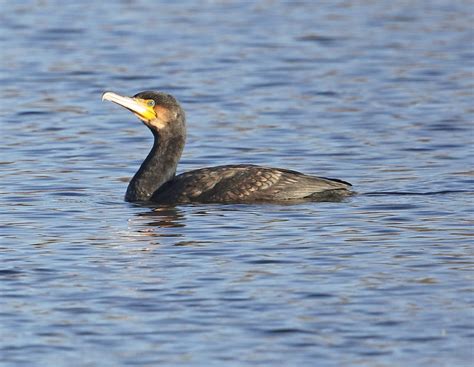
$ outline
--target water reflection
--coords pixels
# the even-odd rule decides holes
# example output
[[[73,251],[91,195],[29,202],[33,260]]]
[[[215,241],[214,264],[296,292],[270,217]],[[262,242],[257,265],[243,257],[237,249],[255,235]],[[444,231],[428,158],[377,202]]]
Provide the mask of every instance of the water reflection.
[[[137,213],[137,216],[148,221],[145,224],[151,227],[172,228],[177,228],[185,226],[185,217],[184,212],[177,207],[173,206],[159,206],[161,207],[156,207],[148,212]]]

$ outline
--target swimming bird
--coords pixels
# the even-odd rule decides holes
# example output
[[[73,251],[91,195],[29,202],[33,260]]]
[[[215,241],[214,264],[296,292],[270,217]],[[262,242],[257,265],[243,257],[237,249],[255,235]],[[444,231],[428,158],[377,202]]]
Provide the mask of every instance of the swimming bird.
[[[308,175],[292,170],[259,166],[250,164],[226,165],[198,169],[176,175],[176,169],[185,145],[186,135],[186,122],[185,113],[176,98],[167,93],[152,91],[143,91],[131,97],[124,96],[111,92],[105,92],[101,99],[113,102],[127,109],[137,116],[151,131],[154,137],[153,147],[130,182],[124,200],[131,202],[141,202],[145,201],[167,204],[192,203],[243,203],[266,202],[323,201],[338,201],[352,194],[350,183],[341,180]]]

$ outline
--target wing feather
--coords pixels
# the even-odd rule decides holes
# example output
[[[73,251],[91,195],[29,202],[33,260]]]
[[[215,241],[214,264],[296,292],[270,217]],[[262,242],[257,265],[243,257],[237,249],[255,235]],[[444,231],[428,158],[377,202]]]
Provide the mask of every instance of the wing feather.
[[[306,175],[295,171],[251,165],[230,165],[205,168],[187,172],[177,176],[158,190],[153,197],[152,201],[167,202],[239,202],[285,200],[294,200],[320,196],[325,193],[333,193],[347,194],[350,189],[350,184],[343,181],[320,177]]]

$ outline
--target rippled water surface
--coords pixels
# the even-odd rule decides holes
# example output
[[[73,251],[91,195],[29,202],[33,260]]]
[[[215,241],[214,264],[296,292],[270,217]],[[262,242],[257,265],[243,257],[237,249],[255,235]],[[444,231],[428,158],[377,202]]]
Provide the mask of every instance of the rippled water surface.
[[[469,366],[474,359],[472,248],[473,197],[473,1],[179,1],[58,2],[60,1],[1,1],[0,128],[0,365],[14,366]],[[309,203],[298,205],[185,205],[165,208],[124,203],[126,184],[151,146],[151,134],[128,112],[100,99],[102,91],[111,90],[130,95],[146,89],[160,89],[174,94],[182,103],[188,115],[188,141],[179,171],[220,164],[251,163],[290,168],[311,174],[336,177],[352,182],[359,195],[341,203]],[[371,192],[389,192],[382,195],[366,195]]]

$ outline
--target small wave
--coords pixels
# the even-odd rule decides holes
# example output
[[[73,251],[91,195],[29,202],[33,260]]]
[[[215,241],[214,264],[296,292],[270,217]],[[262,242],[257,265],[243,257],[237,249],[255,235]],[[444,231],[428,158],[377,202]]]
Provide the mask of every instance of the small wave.
[[[388,191],[372,192],[361,193],[361,195],[374,196],[426,196],[437,195],[458,194],[462,193],[464,194],[468,193],[469,194],[474,194],[474,191],[466,190],[440,190],[442,191],[419,192],[392,191]]]

